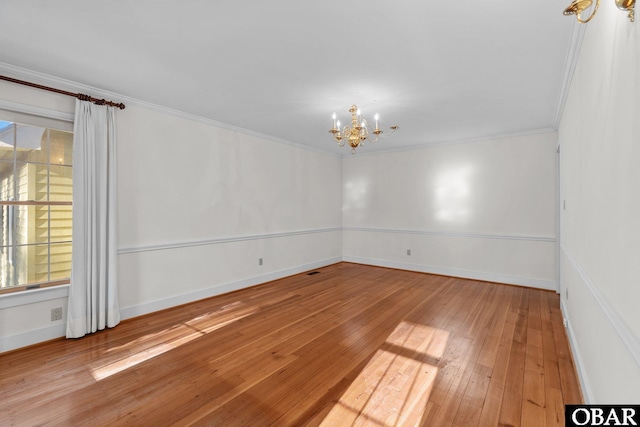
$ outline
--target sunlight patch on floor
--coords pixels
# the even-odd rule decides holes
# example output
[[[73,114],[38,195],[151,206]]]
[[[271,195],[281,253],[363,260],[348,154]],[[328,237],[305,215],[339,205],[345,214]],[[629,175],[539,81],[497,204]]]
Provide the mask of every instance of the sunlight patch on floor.
[[[128,344],[127,347],[136,344],[142,345],[144,341],[164,340],[164,341],[128,355],[112,363],[91,369],[94,379],[98,381],[123,371],[174,349],[234,322],[251,315],[256,312],[257,308],[247,308],[242,310],[237,310],[219,317],[206,315],[199,316],[189,321],[144,337]],[[212,314],[220,315],[219,311]],[[167,340],[167,336],[174,337]],[[126,346],[121,346],[121,350]]]
[[[411,425],[419,423],[426,406],[438,372],[437,364],[444,351],[450,334],[446,331],[424,325],[402,321],[379,348],[366,366],[358,375],[324,419],[321,426],[342,426],[366,424],[384,426]]]
[[[238,301],[226,305],[214,311],[208,312],[195,317],[188,321],[176,325],[159,332],[142,336],[134,340],[129,341],[122,345],[109,347],[105,352],[111,353],[127,349],[144,343],[150,341],[157,340],[162,337],[168,332],[183,325],[190,325],[197,329],[199,324],[204,324],[218,328],[218,322],[230,323],[225,319],[232,318],[237,314],[241,314],[246,312],[245,306],[242,302]]]

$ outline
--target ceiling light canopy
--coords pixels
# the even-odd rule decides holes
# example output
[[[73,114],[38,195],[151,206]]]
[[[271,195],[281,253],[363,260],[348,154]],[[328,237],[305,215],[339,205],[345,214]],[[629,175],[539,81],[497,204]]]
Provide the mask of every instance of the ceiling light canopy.
[[[579,23],[588,23],[595,15],[598,9],[601,0],[597,0],[590,15],[586,18],[582,18],[581,14],[588,9],[593,4],[593,0],[573,0],[571,4],[563,11],[564,15],[575,15]],[[628,16],[631,22],[634,22],[634,8],[635,0],[614,0],[617,7],[621,10],[628,12]]]
[[[333,134],[333,137],[340,147],[343,147],[347,141],[353,154],[356,154],[356,148],[363,145],[365,141],[375,143],[383,133],[379,126],[379,114],[375,114],[375,127],[373,130],[356,105],[352,105],[349,111],[351,114],[351,126],[345,126],[341,131],[340,126],[340,121],[335,119],[337,114],[333,113],[333,127],[328,131]],[[395,125],[390,127],[391,131],[388,135],[394,133],[399,127]]]

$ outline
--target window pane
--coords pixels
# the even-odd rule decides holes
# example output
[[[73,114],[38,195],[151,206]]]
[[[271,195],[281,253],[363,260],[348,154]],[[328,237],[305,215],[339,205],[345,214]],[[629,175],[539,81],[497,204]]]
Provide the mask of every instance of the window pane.
[[[72,243],[65,243],[63,244],[52,244],[50,247],[51,262],[50,266],[51,270],[51,275],[50,280],[58,280],[68,278],[70,278],[71,270],[71,255]]]
[[[10,244],[25,245],[32,243],[47,243],[46,232],[38,228],[36,224],[36,206],[9,206],[9,221],[13,227],[11,234]],[[40,236],[45,232],[45,238],[41,241]],[[44,225],[46,228],[46,221]]]
[[[14,151],[14,124],[10,122],[0,121],[0,160],[4,160],[13,161]]]
[[[2,143],[0,143],[0,161],[5,161],[12,162],[13,160],[13,148]],[[1,138],[0,141],[2,141]]]
[[[28,282],[20,283],[22,284],[42,282],[45,282],[49,280],[49,276],[48,272],[49,268],[49,247],[46,243],[42,245],[31,245],[24,247],[25,251],[29,257],[28,259],[23,259],[21,263],[21,267],[27,269],[27,278]]]
[[[31,215],[30,224],[33,229],[33,236],[29,236],[29,240],[23,243],[49,243],[49,206],[38,205],[36,206],[28,206],[29,209],[25,209],[27,215]]]
[[[72,169],[70,166],[50,165],[49,180],[49,201],[57,201],[72,202]]]
[[[31,200],[44,202],[48,201],[48,187],[49,183],[48,180],[49,166],[45,164],[40,164],[28,163],[25,167],[29,177],[26,180],[26,185],[28,188],[28,200]],[[20,192],[23,194],[26,192]]]
[[[8,216],[7,214],[8,210],[8,206],[0,205],[0,250],[2,250],[1,247],[8,245],[8,235],[7,230],[8,226],[7,222]]]
[[[13,161],[0,160],[0,200],[6,201],[13,200],[14,195],[13,176]]]
[[[50,217],[51,239],[51,243],[62,242],[70,242],[72,239],[72,206],[50,206]]]
[[[7,246],[0,246],[0,288],[15,286],[22,286],[30,284],[70,278],[71,270],[71,264],[72,244],[70,243],[45,244],[18,246],[14,248]]]
[[[19,286],[69,278],[71,266],[72,210],[71,205],[48,205],[49,202],[72,202],[72,133],[42,127],[9,122],[0,118],[0,201],[31,202],[23,205],[0,205],[0,287]],[[44,204],[29,204],[33,202]]]
[[[16,173],[15,177],[16,183],[16,195],[15,200],[20,201],[24,201],[33,200],[36,195],[36,176],[37,169],[36,165],[31,164],[20,161],[16,162]]]
[[[39,127],[20,124],[16,124],[16,135],[15,139],[16,153],[16,158],[21,161],[26,162],[33,162],[46,163],[48,156],[47,150],[42,150],[42,140],[47,138],[47,133],[46,129]]]
[[[13,260],[13,252],[11,247],[7,246],[0,246],[0,288],[14,286],[15,280],[15,270]]]
[[[47,147],[49,154],[49,163],[57,165],[65,165],[69,166],[72,165],[72,151],[73,133],[67,132],[49,129],[49,137],[43,141],[43,151],[47,151]]]
[[[0,273],[0,287],[23,286],[28,284],[48,281],[48,262],[49,252],[48,245],[44,244],[42,245],[36,245],[18,246],[13,248],[9,247],[2,247],[0,251],[0,266],[2,267]]]
[[[11,245],[44,244],[49,242],[58,243],[71,241],[72,235],[72,206],[67,206],[26,205],[28,206],[5,206],[3,211],[7,214],[3,216],[4,228],[3,237],[7,245]]]

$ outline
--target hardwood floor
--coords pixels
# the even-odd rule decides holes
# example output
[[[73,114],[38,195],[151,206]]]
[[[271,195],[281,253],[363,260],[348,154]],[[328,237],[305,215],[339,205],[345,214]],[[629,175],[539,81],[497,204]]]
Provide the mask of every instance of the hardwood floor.
[[[581,396],[561,317],[558,294],[547,291],[345,263],[322,268],[317,275],[303,274],[122,322],[118,327],[76,340],[58,340],[0,355],[0,426],[27,425],[105,425],[336,426],[366,425],[379,426],[413,425],[436,426],[559,426],[564,424],[564,404],[582,403]]]

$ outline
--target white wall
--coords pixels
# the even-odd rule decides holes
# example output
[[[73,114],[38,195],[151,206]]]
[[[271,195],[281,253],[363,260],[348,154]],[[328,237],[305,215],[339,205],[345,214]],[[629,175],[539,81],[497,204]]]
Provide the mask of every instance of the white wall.
[[[142,314],[341,261],[341,193],[342,171],[340,158],[273,141],[258,136],[139,104],[129,104],[125,110],[117,112],[118,204],[119,299],[124,318]],[[50,322],[50,309],[61,305],[66,319],[66,287],[0,295],[0,352],[64,335],[64,321]],[[47,109],[55,113],[73,113],[74,99],[0,81],[0,108],[17,107],[16,103],[28,105],[30,110]]]
[[[121,289],[120,301],[126,315],[140,314],[142,306],[152,308],[174,305],[177,300],[193,300],[195,296],[207,295],[265,281],[341,260],[341,162],[339,158],[267,140],[236,131],[131,106],[119,115],[118,130],[119,228],[119,253]]]
[[[559,141],[561,145],[561,197],[566,203],[566,208],[561,210],[561,237],[562,305],[569,324],[569,331],[585,397],[591,403],[623,403],[640,402],[640,278],[640,133],[640,29],[637,22],[631,24],[624,13],[617,10],[612,2],[603,2],[597,16],[588,24],[559,131]]]
[[[515,137],[436,146],[412,150],[350,157],[343,160],[343,258],[356,262],[551,289],[556,290],[555,246],[556,133],[550,132]]]

